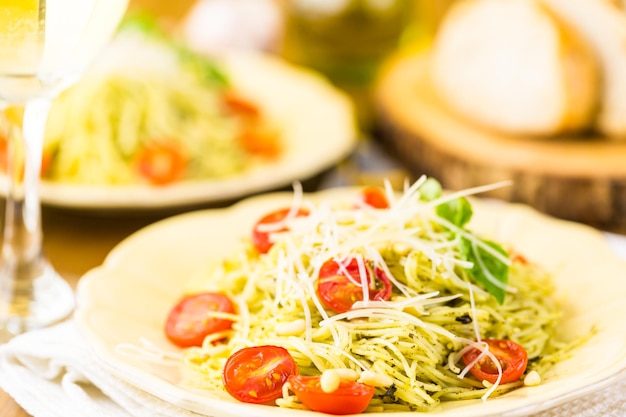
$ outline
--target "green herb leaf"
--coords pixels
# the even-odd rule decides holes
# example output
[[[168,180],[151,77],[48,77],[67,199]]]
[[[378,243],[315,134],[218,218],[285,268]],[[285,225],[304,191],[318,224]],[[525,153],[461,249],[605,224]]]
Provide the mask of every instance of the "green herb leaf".
[[[154,15],[147,12],[139,11],[134,11],[125,16],[118,29],[121,32],[137,31],[150,39],[161,42],[171,48],[177,53],[181,66],[197,76],[200,80],[208,85],[219,87],[229,87],[229,81],[227,76],[214,60],[199,53],[193,50],[185,43],[172,34],[168,32],[161,21]]]
[[[494,242],[482,239],[472,234],[471,238],[466,237],[469,231],[463,228],[472,219],[473,211],[470,201],[462,197],[437,205],[435,209],[438,216],[448,221],[464,231],[463,234],[451,229],[452,239],[459,238],[459,258],[473,263],[473,267],[467,271],[471,278],[488,292],[495,297],[499,304],[503,304],[506,293],[505,288],[508,282],[509,266],[496,255],[488,250],[483,245],[490,247],[494,251],[501,254],[506,258],[508,254],[500,245]]]
[[[470,249],[467,253],[467,260],[473,263],[473,268],[468,272],[475,281],[483,286],[485,290],[495,297],[499,304],[503,304],[506,293],[505,288],[508,282],[508,276],[509,266],[496,256],[481,246],[468,241]],[[479,241],[487,245],[504,256],[508,256],[507,252],[498,244],[492,241],[484,240],[478,238]]]
[[[222,70],[218,66],[216,62],[197,53],[189,49],[183,45],[179,44],[175,46],[182,66],[195,73],[205,84],[223,87],[229,86],[229,82],[228,78]]]
[[[464,226],[470,221],[473,214],[473,210],[471,205],[465,197],[462,197],[437,205],[435,209],[438,216],[443,218],[460,228]]]
[[[165,38],[167,37],[166,33],[158,19],[152,14],[142,11],[134,11],[128,13],[121,22],[118,28],[118,31],[137,31],[143,34],[158,38]]]
[[[440,183],[436,179],[432,178],[428,178],[420,187],[419,190],[420,194],[419,195],[420,200],[428,202],[428,201],[432,201],[438,198],[442,195],[442,187]]]

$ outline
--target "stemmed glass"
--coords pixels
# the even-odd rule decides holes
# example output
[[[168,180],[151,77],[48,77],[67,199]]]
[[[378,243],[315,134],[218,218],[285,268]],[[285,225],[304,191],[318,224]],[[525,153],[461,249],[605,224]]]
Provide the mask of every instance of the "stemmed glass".
[[[0,0],[0,111],[10,108],[5,114],[22,114],[21,129],[12,129],[4,134],[8,137],[6,210],[0,260],[0,342],[28,330],[49,325],[68,316],[74,308],[74,296],[72,290],[47,261],[42,252],[41,210],[38,189],[45,127],[51,102],[57,94],[77,80],[82,72],[98,52],[111,38],[126,10],[128,0]]]

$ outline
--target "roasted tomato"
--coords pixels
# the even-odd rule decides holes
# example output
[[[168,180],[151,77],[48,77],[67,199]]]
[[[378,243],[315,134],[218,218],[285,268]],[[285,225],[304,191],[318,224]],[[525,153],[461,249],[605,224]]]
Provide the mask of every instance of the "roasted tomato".
[[[384,209],[389,208],[389,203],[386,195],[385,194],[384,190],[378,187],[367,187],[361,191],[360,197],[363,203],[371,207],[379,209]]]
[[[318,278],[316,282],[316,291],[322,302],[326,307],[338,313],[349,311],[355,302],[363,300],[363,290],[360,284],[362,282],[359,267],[359,263],[356,258],[351,258],[340,261],[331,260],[326,262],[320,269]],[[392,286],[390,280],[381,268],[375,267],[373,273],[375,279],[371,280],[372,272],[368,262],[364,262],[364,271],[369,288],[369,300],[387,300],[391,297]]]
[[[252,235],[252,241],[259,253],[267,253],[274,243],[270,240],[270,235],[273,233],[288,231],[288,228],[279,226],[281,222],[285,220],[290,212],[291,208],[284,208],[272,212],[259,219],[253,228]],[[309,211],[305,209],[298,209],[295,214],[296,217],[309,215]],[[274,229],[272,225],[279,225]]]
[[[271,402],[282,396],[282,388],[289,377],[298,374],[297,364],[286,349],[276,346],[267,345],[244,348],[232,354],[228,359],[224,367],[222,380],[226,391],[237,400],[248,403],[263,404]]]
[[[185,153],[179,144],[171,140],[157,141],[155,140],[148,143],[137,152],[134,161],[134,165],[138,173],[150,183],[154,185],[165,185],[182,179],[186,171],[188,163],[188,159]]]
[[[363,412],[367,407],[374,394],[375,390],[373,387],[357,382],[347,381],[341,381],[339,386],[335,391],[328,393],[322,390],[319,376],[293,376],[289,378],[290,388],[302,403],[309,408],[314,411],[337,415],[358,414]]]
[[[233,321],[223,318],[211,317],[211,313],[215,312],[228,313],[236,313],[235,305],[227,295],[220,293],[205,292],[185,296],[178,301],[175,306],[171,309],[165,324],[165,334],[170,341],[180,347],[201,346],[206,336],[220,331],[229,330],[232,326]]]
[[[528,356],[526,350],[519,344],[510,340],[492,339],[486,339],[481,342],[486,343],[490,351],[498,360],[502,369],[502,377],[499,383],[506,383],[515,381],[519,379],[526,369],[528,361]],[[499,374],[497,366],[489,356],[484,356],[468,371],[479,380],[485,380],[491,383],[495,383],[497,381]],[[473,348],[463,355],[463,361],[467,367],[481,354],[481,349]]]

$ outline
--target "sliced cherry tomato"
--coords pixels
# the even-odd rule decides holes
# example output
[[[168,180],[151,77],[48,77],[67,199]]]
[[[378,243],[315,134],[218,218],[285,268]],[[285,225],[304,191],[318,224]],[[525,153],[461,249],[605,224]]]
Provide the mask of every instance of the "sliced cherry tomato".
[[[4,137],[4,136],[1,130],[0,131],[0,171],[6,173],[8,168],[7,164],[8,162],[8,138]]]
[[[265,404],[275,400],[282,396],[282,388],[290,376],[297,375],[298,371],[296,362],[286,349],[278,346],[268,345],[244,348],[231,355],[225,363],[222,380],[226,391],[237,400],[248,403]]]
[[[50,173],[53,161],[54,158],[52,153],[49,151],[44,150],[42,154],[42,159],[41,163],[40,174],[42,178],[47,176]]]
[[[231,112],[243,117],[244,128],[238,139],[240,144],[245,151],[251,154],[268,157],[275,157],[280,153],[281,147],[278,138],[277,132],[264,123],[262,116],[261,111],[257,105],[233,91],[227,91],[223,96],[224,103],[227,111]]]
[[[229,90],[223,94],[223,99],[227,109],[233,112],[244,116],[251,117],[256,117],[260,116],[260,111],[257,105],[245,98],[240,95],[235,91]]]
[[[251,154],[270,158],[278,156],[281,150],[277,133],[268,128],[265,128],[259,124],[255,123],[243,131],[239,138],[239,142],[245,151]]]
[[[165,334],[170,341],[180,347],[201,346],[206,336],[221,331],[227,330],[231,328],[233,323],[231,320],[209,316],[211,312],[235,313],[236,311],[234,303],[227,295],[220,293],[205,292],[188,295],[180,299],[170,311],[165,326]]]
[[[528,361],[528,356],[526,350],[519,344],[510,340],[494,339],[486,339],[482,341],[488,345],[490,351],[498,360],[502,369],[502,374],[501,383],[506,383],[518,380],[522,375],[526,369]],[[496,383],[499,373],[496,365],[489,356],[485,356],[471,368],[469,372],[481,381],[485,380],[491,383]],[[476,348],[469,351],[463,355],[463,360],[466,366],[473,362],[481,353],[480,349]]]
[[[8,149],[9,145],[8,140],[3,134],[0,129],[0,172],[7,173],[8,169]],[[40,172],[40,177],[44,177],[50,172],[53,159],[53,155],[51,152],[44,149],[42,156]],[[24,173],[22,171],[19,176],[20,179],[24,179],[23,178]]]
[[[291,389],[302,403],[309,408],[314,411],[337,415],[358,414],[363,412],[369,404],[375,392],[375,388],[358,382],[346,381],[341,381],[339,386],[335,391],[328,393],[322,390],[319,376],[293,376],[288,379]]]
[[[170,140],[160,141],[155,140],[148,143],[137,152],[134,163],[139,174],[152,184],[157,185],[162,185],[174,182],[182,178],[187,168],[188,159],[180,145],[175,142]]]
[[[286,219],[286,218],[290,212],[290,208],[284,208],[272,212],[259,219],[253,228],[252,235],[252,241],[259,253],[267,253],[274,243],[270,239],[271,233],[283,232],[289,229],[285,227],[282,227],[275,230],[266,230],[273,224],[279,223]],[[304,217],[309,215],[309,211],[301,208],[297,210],[295,216],[298,217]]]
[[[356,258],[351,258],[339,262],[332,260],[326,262],[320,269],[318,277],[316,291],[322,302],[326,307],[338,313],[349,311],[355,302],[363,300],[363,291],[360,282],[362,282],[360,276],[359,263]],[[392,286],[390,280],[382,269],[377,267],[374,270],[375,280],[372,281],[370,267],[366,261],[364,270],[369,287],[369,294],[370,300],[387,300],[391,297]]]
[[[378,187],[368,187],[363,189],[361,193],[361,198],[362,202],[373,208],[382,209],[389,208],[389,203],[385,194],[384,190]]]
[[[528,264],[528,261],[525,256],[519,253],[515,252],[510,255],[510,257],[512,262],[517,262],[524,265]]]

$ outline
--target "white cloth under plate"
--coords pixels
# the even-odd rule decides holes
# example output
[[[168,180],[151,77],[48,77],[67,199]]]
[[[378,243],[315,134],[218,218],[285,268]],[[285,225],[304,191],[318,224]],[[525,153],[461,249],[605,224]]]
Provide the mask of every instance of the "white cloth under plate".
[[[67,321],[53,327],[29,332],[13,339],[8,343],[0,347],[0,387],[10,395],[29,413],[36,417],[193,417],[198,417],[198,414],[182,409],[142,391],[112,375],[97,362],[92,354],[86,341],[80,334],[72,321]]]

